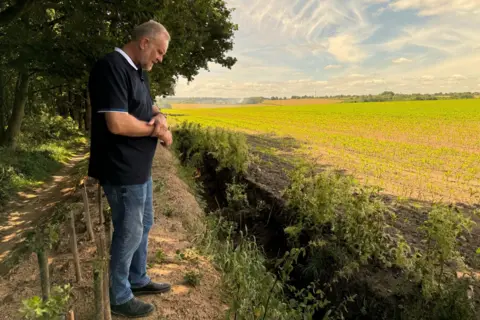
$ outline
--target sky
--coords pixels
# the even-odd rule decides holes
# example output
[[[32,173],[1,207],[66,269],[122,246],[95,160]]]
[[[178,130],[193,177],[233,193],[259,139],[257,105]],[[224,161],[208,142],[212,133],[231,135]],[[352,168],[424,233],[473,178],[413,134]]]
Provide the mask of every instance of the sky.
[[[237,58],[237,63],[230,69],[214,64],[209,65],[210,71],[201,70],[199,75],[190,83],[181,77],[175,90],[177,97],[225,97],[236,98],[258,96],[264,97],[302,95],[375,94],[388,90],[400,93],[420,93],[480,91],[480,0],[226,0],[227,7],[234,8],[232,19],[239,29],[235,34],[233,50],[228,54]]]

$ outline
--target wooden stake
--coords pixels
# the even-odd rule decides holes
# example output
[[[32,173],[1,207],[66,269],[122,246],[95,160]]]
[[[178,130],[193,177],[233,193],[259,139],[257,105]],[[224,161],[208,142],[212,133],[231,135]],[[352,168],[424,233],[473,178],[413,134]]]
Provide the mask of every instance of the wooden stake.
[[[75,229],[75,214],[73,210],[70,210],[70,240],[71,248],[74,260],[74,262],[76,277],[77,282],[80,282],[82,279],[80,263],[79,258],[77,245],[77,241]]]
[[[97,191],[98,199],[98,205],[100,217],[100,224],[99,226],[100,232],[98,244],[98,253],[101,261],[102,269],[102,280],[101,284],[103,293],[102,294],[104,311],[103,315],[105,320],[111,320],[111,313],[109,291],[109,273],[108,271],[109,261],[107,253],[105,222],[103,211],[103,207],[101,194],[101,186],[102,185],[98,184],[98,193]]]
[[[103,212],[102,197],[102,188],[100,184],[98,184],[97,194],[98,206],[100,218],[100,223],[102,226],[105,222],[105,220]]]
[[[109,246],[110,248],[113,240],[113,233],[114,229],[113,224],[112,217],[110,217],[109,232],[109,244],[110,244]]]
[[[70,320],[75,320],[75,318],[74,311],[72,310],[70,310],[67,316],[67,319]]]
[[[88,234],[91,241],[95,241],[94,233],[93,231],[90,213],[89,208],[88,197],[87,193],[86,182],[84,182],[84,187],[82,190],[82,194],[84,205],[85,220],[86,222]]]
[[[42,297],[43,301],[47,301],[49,299],[50,293],[49,271],[48,260],[48,256],[45,250],[41,250],[37,252],[37,256],[40,272],[40,277],[42,292]]]
[[[102,284],[103,294],[103,303],[105,311],[104,316],[104,320],[111,320],[111,310],[110,306],[109,287],[109,261],[106,248],[105,229],[101,227],[100,234],[100,244],[102,253],[103,280]]]
[[[95,320],[104,320],[104,314],[105,310],[104,306],[103,291],[102,287],[103,279],[103,265],[101,262],[97,264],[99,265],[94,266],[94,271],[93,269],[94,277],[94,288],[95,310]]]

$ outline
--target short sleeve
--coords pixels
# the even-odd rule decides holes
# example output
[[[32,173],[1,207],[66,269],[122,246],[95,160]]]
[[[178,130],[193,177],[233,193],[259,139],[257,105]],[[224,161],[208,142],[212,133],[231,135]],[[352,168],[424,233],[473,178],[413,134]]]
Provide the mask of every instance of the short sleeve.
[[[97,66],[92,74],[92,83],[94,84],[92,90],[96,92],[94,95],[97,99],[98,103],[93,111],[98,113],[111,112],[128,112],[128,84],[126,75],[124,70],[107,60],[103,60],[97,64]]]

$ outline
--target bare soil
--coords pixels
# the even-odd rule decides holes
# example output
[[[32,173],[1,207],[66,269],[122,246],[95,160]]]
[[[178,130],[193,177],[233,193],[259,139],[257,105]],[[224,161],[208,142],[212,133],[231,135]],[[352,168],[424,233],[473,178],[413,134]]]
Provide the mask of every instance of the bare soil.
[[[295,106],[296,105],[313,105],[326,104],[341,103],[342,101],[343,100],[333,99],[289,99],[285,100],[264,100],[262,104],[265,105]]]
[[[81,149],[57,174],[52,177],[51,181],[44,183],[44,185],[34,190],[19,192],[7,205],[0,209],[0,276],[9,270],[10,264],[17,259],[18,250],[24,240],[26,232],[27,232],[40,225],[42,219],[48,217],[57,204],[67,201],[71,201],[72,195],[75,189],[77,183],[74,169],[77,164],[86,158],[86,154],[85,150]]]
[[[139,298],[154,304],[157,310],[146,319],[171,319],[175,320],[196,319],[201,320],[224,319],[227,306],[222,300],[221,281],[220,275],[215,269],[209,259],[198,254],[192,244],[192,240],[197,233],[203,231],[200,219],[203,213],[196,200],[185,183],[178,178],[173,158],[168,150],[159,147],[154,161],[153,176],[155,183],[154,191],[155,223],[149,238],[149,274],[154,281],[172,283],[172,291],[164,295],[143,296]],[[71,283],[73,287],[73,295],[71,301],[71,308],[75,313],[76,319],[93,319],[95,309],[94,304],[92,260],[96,253],[96,245],[88,240],[83,212],[76,217],[77,238],[83,278],[80,283],[76,283],[72,256],[69,249],[69,238],[66,228],[62,228],[61,241],[57,248],[49,255],[51,285]],[[36,256],[33,254],[19,264],[0,280],[0,308],[3,320],[21,319],[18,311],[24,299],[41,294],[39,275]],[[89,181],[87,185],[90,204],[90,211],[93,218],[94,225],[98,224],[99,215],[95,198],[96,185]],[[191,270],[202,275],[200,284],[194,287],[184,282],[184,275]],[[177,256],[177,252],[185,253],[186,257],[182,259]],[[37,206],[42,208],[43,202],[39,199]],[[160,250],[164,259],[158,259]],[[121,319],[114,316],[113,319]]]

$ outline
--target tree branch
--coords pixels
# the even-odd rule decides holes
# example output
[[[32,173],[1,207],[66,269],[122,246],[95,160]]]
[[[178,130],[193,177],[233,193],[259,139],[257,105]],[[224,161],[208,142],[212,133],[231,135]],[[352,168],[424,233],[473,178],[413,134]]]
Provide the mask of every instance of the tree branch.
[[[8,24],[21,16],[30,6],[35,1],[31,0],[17,0],[17,2],[1,12],[0,13],[0,27]]]
[[[39,89],[32,92],[32,93],[36,93],[44,91],[49,91],[59,88],[63,87],[63,85],[60,85],[56,86],[48,88]]]
[[[61,22],[67,19],[67,15],[63,15],[65,16],[62,16],[49,22],[48,21],[48,26],[51,27],[52,27],[57,23]]]

